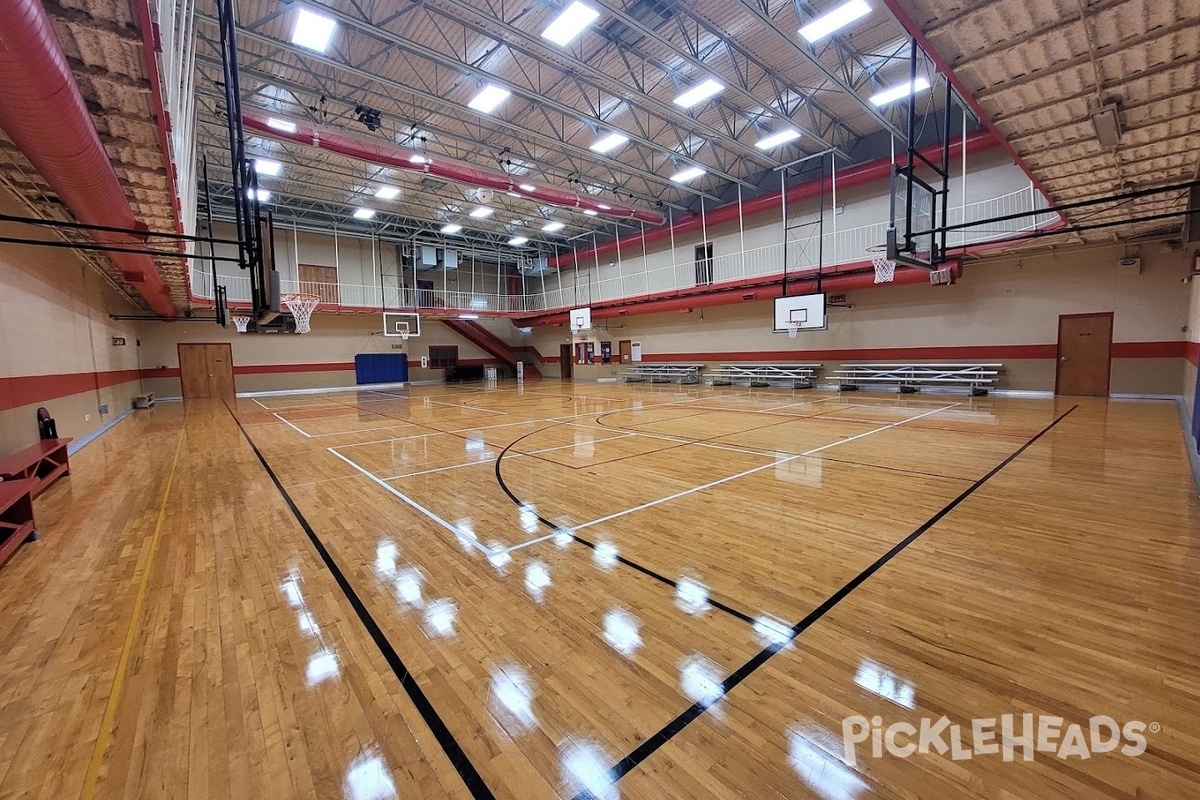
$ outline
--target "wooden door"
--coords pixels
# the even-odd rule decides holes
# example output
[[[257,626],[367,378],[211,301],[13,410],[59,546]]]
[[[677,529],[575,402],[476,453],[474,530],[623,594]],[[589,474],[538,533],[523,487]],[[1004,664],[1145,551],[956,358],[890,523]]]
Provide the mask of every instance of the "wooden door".
[[[299,292],[319,295],[322,304],[340,305],[340,293],[337,267],[300,264],[298,265],[299,287]]]
[[[178,344],[178,351],[183,397],[187,399],[210,398],[232,398],[235,394],[231,348],[230,344]]]
[[[632,340],[619,340],[619,363],[623,364],[623,365],[632,363]]]
[[[1107,396],[1109,392],[1113,316],[1112,312],[1076,315],[1064,315],[1059,317],[1058,354],[1056,377],[1056,393],[1066,395],[1097,396]]]
[[[572,347],[568,344],[562,344],[560,347],[560,373],[562,379],[571,379],[573,374],[573,369],[572,364],[573,360]]]

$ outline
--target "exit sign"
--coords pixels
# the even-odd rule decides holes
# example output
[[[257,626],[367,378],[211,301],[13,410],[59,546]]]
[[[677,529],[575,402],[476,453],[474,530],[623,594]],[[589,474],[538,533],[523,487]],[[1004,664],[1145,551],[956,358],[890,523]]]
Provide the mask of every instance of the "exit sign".
[[[830,295],[828,298],[828,303],[833,305],[846,304],[846,294],[838,294],[836,295]]]

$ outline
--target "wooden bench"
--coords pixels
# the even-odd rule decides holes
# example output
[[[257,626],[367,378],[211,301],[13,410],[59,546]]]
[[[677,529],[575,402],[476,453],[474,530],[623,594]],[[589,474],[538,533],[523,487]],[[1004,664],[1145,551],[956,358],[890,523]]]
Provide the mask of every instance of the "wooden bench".
[[[624,382],[672,383],[686,384],[700,384],[700,372],[705,365],[689,364],[641,364],[621,373],[620,376]]]
[[[35,498],[60,476],[69,475],[68,444],[73,440],[68,437],[41,441],[34,445],[0,460],[0,479],[7,481],[27,479],[34,479],[35,485],[32,493]]]
[[[32,498],[37,484],[35,479],[0,482],[0,565],[7,561],[23,542],[35,540],[38,536],[34,518]]]
[[[737,365],[730,364],[720,366],[706,373],[707,381],[714,386],[745,385],[752,387],[785,386],[792,388],[811,388],[820,364]]]
[[[938,387],[958,385],[967,387],[973,396],[986,395],[1003,367],[1003,363],[911,364],[896,363],[882,364],[843,364],[828,377],[837,382],[842,390],[856,390],[864,386],[896,386],[901,393],[916,393],[920,387]]]

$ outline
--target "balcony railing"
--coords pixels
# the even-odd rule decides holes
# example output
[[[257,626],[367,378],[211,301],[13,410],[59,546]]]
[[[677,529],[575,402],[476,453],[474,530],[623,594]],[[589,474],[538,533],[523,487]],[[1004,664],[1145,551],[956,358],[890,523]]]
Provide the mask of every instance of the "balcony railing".
[[[800,276],[815,271],[819,262],[826,267],[865,261],[870,257],[867,248],[885,243],[887,221],[825,233],[818,248],[818,226],[809,226],[808,232],[787,241],[755,249],[716,255],[709,261],[712,270],[698,270],[694,259],[648,269],[644,257],[618,259],[604,267],[579,267],[544,281],[536,278],[527,279],[527,296],[466,291],[282,281],[281,292],[308,292],[337,303],[325,302],[342,309],[412,308],[439,311],[514,313],[583,306],[608,301],[691,288],[709,283],[731,283],[780,275],[786,262],[789,276]],[[947,210],[950,225],[1047,208],[1046,199],[1032,186],[1003,196]],[[969,228],[949,233],[947,245],[952,248],[1000,240],[1055,223],[1058,215],[1050,212],[986,228]],[[230,303],[250,302],[249,277],[218,277],[218,282],[226,287]],[[192,293],[200,298],[213,298],[212,275],[194,266],[190,272]]]

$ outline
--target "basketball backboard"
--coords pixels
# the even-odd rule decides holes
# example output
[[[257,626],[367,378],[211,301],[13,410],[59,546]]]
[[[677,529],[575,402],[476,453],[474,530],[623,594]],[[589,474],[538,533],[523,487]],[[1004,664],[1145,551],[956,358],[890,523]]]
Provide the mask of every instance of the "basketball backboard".
[[[569,312],[569,322],[571,331],[574,332],[586,331],[592,328],[590,307],[571,309]]]
[[[892,261],[931,269],[939,259],[935,246],[936,206],[937,195],[931,186],[915,176],[907,169],[898,169],[893,177],[891,203],[891,225],[887,233],[887,257]]]
[[[789,333],[795,330],[823,330],[827,328],[826,309],[826,295],[821,293],[775,298],[774,306],[773,333]]]
[[[420,336],[420,317],[417,313],[383,311],[383,335],[390,337],[398,337],[407,338]]]

